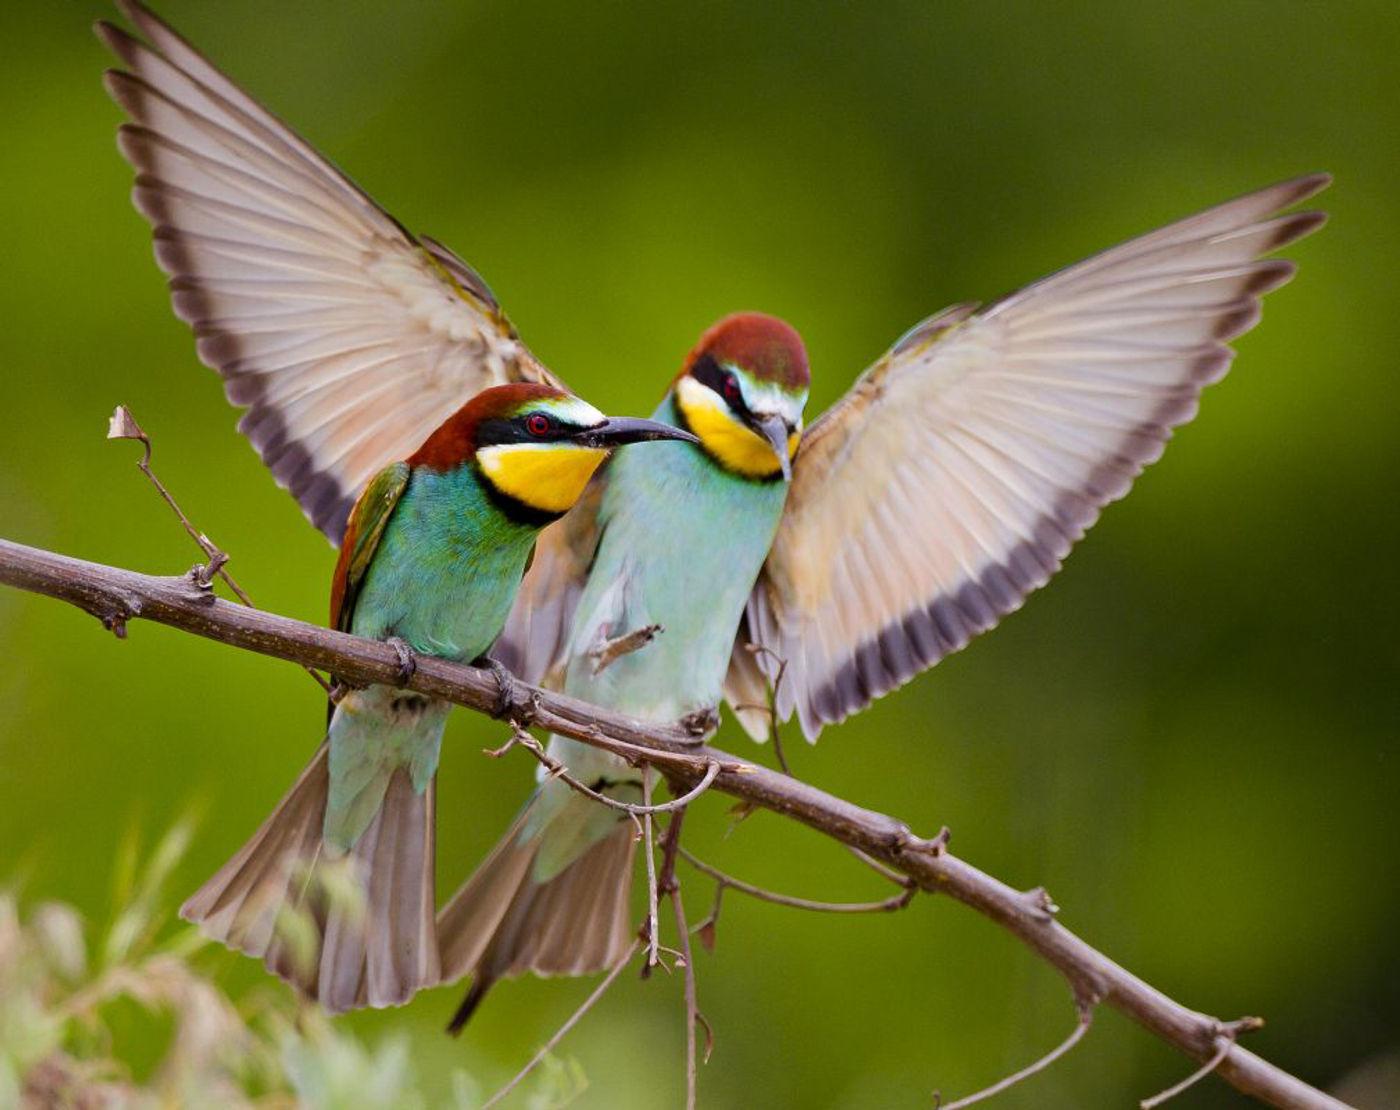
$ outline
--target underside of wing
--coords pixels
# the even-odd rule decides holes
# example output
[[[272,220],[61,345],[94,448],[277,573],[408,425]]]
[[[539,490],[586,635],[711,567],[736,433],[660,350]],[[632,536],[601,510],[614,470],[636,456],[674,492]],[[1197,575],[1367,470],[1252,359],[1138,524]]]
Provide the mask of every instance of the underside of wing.
[[[353,502],[368,480],[386,463],[409,456],[446,417],[485,387],[518,380],[555,381],[524,348],[486,286],[470,267],[431,239],[416,239],[303,140],[239,89],[153,14],[131,0],[121,8],[149,41],[149,45],[104,22],[98,34],[128,69],[108,72],[107,90],[132,119],[119,130],[119,148],[137,172],[133,201],[154,228],[156,259],[169,276],[175,312],[194,329],[200,358],[223,376],[229,400],[248,409],[239,425],[276,477],[333,543],[339,543]]]
[[[561,688],[574,615],[601,538],[599,511],[606,486],[608,463],[603,464],[573,508],[561,519],[542,530],[507,622],[490,654],[515,675],[532,684]]]
[[[770,682],[785,667],[774,696],[783,719],[796,712],[809,739],[936,662],[993,625],[1051,577],[1105,504],[1124,495],[1142,468],[1159,457],[1173,427],[1193,418],[1202,388],[1224,375],[1234,352],[1225,344],[1258,322],[1260,297],[1292,277],[1292,263],[1259,257],[1315,230],[1325,218],[1315,211],[1276,215],[1328,184],[1320,174],[1272,186],[1123,244],[1038,282],[976,313],[964,305],[910,332],[811,428],[795,460],[793,485],[778,535],[748,607],[749,632],[765,650],[757,659]]]

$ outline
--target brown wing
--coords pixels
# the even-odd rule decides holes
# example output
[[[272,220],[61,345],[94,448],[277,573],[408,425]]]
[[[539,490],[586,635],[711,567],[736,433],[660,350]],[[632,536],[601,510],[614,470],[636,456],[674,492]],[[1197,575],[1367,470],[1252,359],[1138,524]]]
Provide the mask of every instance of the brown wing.
[[[134,203],[153,225],[157,261],[170,276],[174,311],[195,330],[200,358],[223,376],[229,400],[248,409],[239,424],[281,485],[289,489],[313,523],[338,544],[355,497],[380,467],[409,455],[464,401],[488,386],[524,379],[558,384],[520,342],[489,290],[472,269],[433,240],[415,238],[302,139],[238,88],[160,20],[133,0],[121,8],[150,42],[149,46],[108,24],[98,24],[98,34],[129,69],[108,71],[107,88],[133,121],[119,129],[119,148],[137,172]]]
[[[1160,455],[1173,427],[1194,416],[1201,388],[1223,376],[1234,353],[1225,343],[1257,323],[1260,296],[1291,278],[1292,263],[1258,257],[1315,230],[1325,219],[1320,213],[1275,214],[1323,188],[1330,179],[1320,174],[1266,188],[1108,250],[974,313],[964,306],[912,331],[858,381],[844,399],[812,426],[795,459],[793,484],[780,528],[748,607],[752,637],[771,652],[758,660],[771,683],[777,657],[787,663],[776,701],[784,720],[795,711],[808,738],[916,675],[994,624],[1047,581],[1105,504],[1124,495],[1141,469]]]

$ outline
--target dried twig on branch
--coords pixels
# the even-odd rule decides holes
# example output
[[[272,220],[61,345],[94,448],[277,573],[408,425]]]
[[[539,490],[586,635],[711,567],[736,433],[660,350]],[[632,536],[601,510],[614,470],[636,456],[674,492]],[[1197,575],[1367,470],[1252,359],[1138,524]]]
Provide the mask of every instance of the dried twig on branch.
[[[657,767],[680,793],[694,788],[717,765],[712,788],[801,822],[908,877],[923,890],[948,895],[1001,925],[1061,972],[1077,998],[1096,998],[1128,1015],[1158,1037],[1203,1064],[1220,1054],[1221,1022],[1170,999],[1060,925],[1044,890],[1018,891],[942,849],[939,840],[919,841],[903,822],[859,806],[780,773],[695,742],[694,734],[682,725],[653,725],[551,692],[530,691],[537,706],[533,721],[545,729]],[[0,540],[0,582],[72,602],[114,629],[138,618],[153,620],[218,641],[335,673],[349,682],[395,684],[402,670],[394,647],[217,600],[186,577],[157,577],[90,563]],[[1240,1090],[1282,1110],[1344,1110],[1346,1105],[1230,1041],[1213,1072]],[[490,671],[420,657],[408,688],[489,714],[497,707],[497,683]]]
[[[107,439],[134,439],[142,444],[143,454],[137,465],[179,521],[186,532],[206,555],[207,563],[191,569],[190,575],[193,581],[202,588],[210,589],[216,576],[228,586],[244,605],[255,608],[254,602],[225,568],[231,557],[211,541],[206,534],[196,529],[173,496],[155,474],[150,465],[153,449],[152,441],[125,405],[118,405],[109,419]],[[304,667],[306,671],[327,693],[331,693],[331,684],[310,667]]]

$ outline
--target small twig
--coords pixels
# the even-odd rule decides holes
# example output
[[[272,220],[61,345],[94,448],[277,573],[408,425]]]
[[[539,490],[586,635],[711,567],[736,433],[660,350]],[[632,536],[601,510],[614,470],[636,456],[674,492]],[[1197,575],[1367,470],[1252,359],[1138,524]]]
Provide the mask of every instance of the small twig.
[[[843,845],[855,858],[875,872],[895,884],[903,886],[910,882],[906,876],[875,859],[860,849],[852,845]]]
[[[1071,1050],[1082,1038],[1091,1024],[1093,1013],[1093,1004],[1081,1001],[1078,1005],[1079,1020],[1069,1037],[1053,1050],[1034,1063],[982,1090],[948,1104],[942,1104],[940,1097],[935,1095],[934,1110],[959,1110],[990,1098],[1048,1067]]]
[[[757,899],[779,905],[817,912],[840,913],[861,913],[890,912],[906,908],[918,890],[917,886],[907,880],[901,884],[904,888],[901,893],[882,900],[865,902],[829,902],[806,899],[770,891],[738,879],[702,861],[683,848],[678,848],[679,854],[693,867],[715,880],[723,888],[730,888]]]
[[[634,807],[593,790],[568,773],[560,762],[550,755],[544,747],[519,722],[511,721],[512,734],[505,744],[495,749],[483,749],[483,754],[493,758],[500,758],[517,746],[524,748],[546,768],[550,777],[558,779],[577,792],[607,807],[621,810],[627,814],[635,829],[635,839],[641,839],[644,831],[639,813],[632,811]]]
[[[575,738],[624,758],[635,765],[657,760],[658,752],[670,756],[673,766],[682,766],[689,770],[695,768],[703,769],[714,758],[707,755],[696,756],[683,751],[672,751],[626,740],[602,729],[593,721],[583,724],[571,722],[577,730]],[[719,761],[720,773],[749,774],[756,770],[754,765],[732,757]],[[703,740],[698,744],[688,736],[683,737],[675,735],[675,728],[686,728],[682,720],[668,730],[668,739],[685,749],[703,746]]]
[[[668,824],[665,837],[662,843],[662,865],[658,878],[658,892],[667,894],[675,883],[675,868],[679,850],[680,835],[686,811],[684,806],[676,810]]]
[[[185,530],[205,555],[207,562],[192,571],[193,580],[202,589],[209,589],[215,576],[221,578],[246,607],[255,608],[254,602],[225,569],[229,556],[216,545],[203,532],[198,531],[150,467],[153,446],[149,437],[125,405],[118,405],[109,420],[108,439],[135,439],[143,445],[143,455],[137,464],[175,515]],[[304,670],[330,695],[331,684],[312,668],[303,666]]]
[[[1234,1046],[1240,1033],[1255,1031],[1263,1026],[1263,1019],[1256,1017],[1247,1017],[1233,1022],[1220,1024],[1214,1042],[1216,1051],[1204,1065],[1178,1083],[1154,1096],[1140,1101],[1140,1110],[1152,1110],[1187,1090],[1219,1067]]]
[[[761,653],[770,657],[776,662],[777,670],[771,685],[769,702],[766,708],[769,715],[769,734],[777,761],[784,774],[792,775],[781,744],[777,703],[779,691],[787,670],[787,660],[767,646],[751,642],[745,644],[745,649],[756,657]]]
[[[723,769],[722,765],[714,761],[707,764],[705,772],[698,784],[685,794],[670,801],[653,805],[628,803],[610,797],[589,787],[570,774],[564,764],[548,753],[541,743],[516,722],[512,722],[512,737],[499,749],[484,749],[484,754],[498,759],[514,747],[519,746],[530,752],[548,771],[551,777],[559,779],[577,792],[601,804],[636,817],[679,810],[708,790]]]
[[[648,948],[642,972],[643,978],[648,978],[651,969],[660,962],[659,951],[658,889],[655,863],[651,797],[652,785],[652,770],[650,765],[642,765],[643,797],[647,810],[643,815],[644,839],[648,886],[648,912],[645,926]]]
[[[665,631],[661,624],[651,624],[613,638],[599,637],[598,641],[588,650],[587,656],[590,661],[592,673],[595,677],[622,656],[632,653],[647,645],[659,634]]]
[[[698,1012],[696,980],[689,937],[689,930],[682,901],[679,881],[671,874],[668,885],[668,893],[675,914],[677,931],[684,970],[684,986],[686,1014],[687,1074],[687,1110],[694,1110],[696,1103],[697,1064],[696,1057],[696,1027],[699,1016]],[[670,822],[678,834],[674,836],[668,828],[668,848],[678,847],[680,822],[685,812],[681,810]],[[712,1035],[706,1022],[707,1041],[706,1060],[712,1047]],[[670,854],[671,865],[674,869],[675,854],[673,850]]]
[[[584,1002],[546,1042],[524,1068],[482,1105],[481,1110],[487,1110],[496,1105],[526,1078],[603,995],[638,950],[639,942],[634,940],[627,950]]]

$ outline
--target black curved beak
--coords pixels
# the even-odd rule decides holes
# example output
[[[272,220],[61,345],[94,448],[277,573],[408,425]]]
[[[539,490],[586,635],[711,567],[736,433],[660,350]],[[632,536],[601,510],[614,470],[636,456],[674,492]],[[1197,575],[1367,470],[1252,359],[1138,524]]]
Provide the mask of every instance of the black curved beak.
[[[678,440],[698,444],[699,440],[694,435],[668,424],[649,420],[629,418],[607,418],[603,423],[585,430],[574,437],[574,441],[584,446],[607,449],[626,444],[656,440]]]
[[[784,480],[791,481],[791,464],[788,448],[788,439],[790,434],[786,421],[779,415],[769,415],[765,416],[754,416],[752,423],[753,428],[768,441],[779,461]]]

